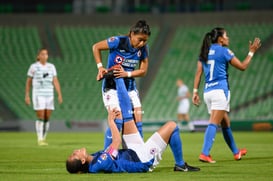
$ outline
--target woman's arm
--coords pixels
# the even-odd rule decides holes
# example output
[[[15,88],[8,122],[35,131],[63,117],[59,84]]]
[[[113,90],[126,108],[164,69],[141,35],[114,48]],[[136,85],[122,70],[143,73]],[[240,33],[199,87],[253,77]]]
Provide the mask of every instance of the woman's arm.
[[[62,97],[61,88],[57,77],[55,76],[53,79],[53,84],[58,95],[58,101],[60,105],[63,101]]]
[[[197,70],[195,76],[194,83],[194,87],[193,92],[192,101],[194,105],[199,106],[200,102],[200,99],[198,94],[198,90],[201,79],[201,76],[203,72],[202,65],[203,64],[199,61],[198,60],[197,66]]]
[[[126,77],[142,77],[146,75],[148,68],[148,58],[146,58],[140,62],[140,64],[139,69],[129,72],[127,71],[123,71],[125,70],[121,67],[120,69],[115,70],[115,74],[114,72],[115,77],[119,78]]]
[[[108,109],[108,124],[112,134],[112,142],[110,146],[112,149],[117,150],[118,150],[118,149],[121,144],[121,138],[120,133],[117,127],[115,121],[115,119],[120,113],[121,112],[114,109],[112,110]]]
[[[96,43],[92,46],[92,50],[95,61],[97,65],[98,71],[97,78],[95,79],[99,80],[103,77],[103,73],[107,72],[107,69],[104,68],[102,64],[102,60],[101,51],[106,50],[110,49],[109,48],[107,41],[108,40],[103,40],[101,41]]]
[[[246,57],[242,63],[237,57],[233,57],[230,62],[231,65],[240,70],[243,71],[247,69],[255,52],[260,48],[261,44],[261,42],[259,38],[255,38],[253,44],[250,40],[249,45],[249,52],[247,56]]]
[[[32,83],[32,78],[30,77],[28,77],[26,81],[25,92],[25,103],[28,105],[32,104],[31,103],[29,94]]]

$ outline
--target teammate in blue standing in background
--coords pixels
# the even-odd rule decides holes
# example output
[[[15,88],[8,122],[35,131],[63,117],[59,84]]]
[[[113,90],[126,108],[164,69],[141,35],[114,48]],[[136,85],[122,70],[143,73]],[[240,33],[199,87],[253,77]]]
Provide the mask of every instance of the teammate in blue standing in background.
[[[149,25],[147,24],[145,20],[138,20],[136,24],[132,26],[128,34],[124,36],[114,36],[102,41],[95,43],[92,48],[94,57],[97,64],[98,72],[97,76],[97,80],[103,79],[103,74],[108,71],[106,70],[116,64],[122,65],[119,70],[115,70],[115,76],[118,78],[124,78],[125,84],[131,100],[133,107],[133,109],[136,125],[142,137],[143,137],[142,128],[142,114],[141,103],[139,97],[138,91],[136,86],[135,77],[140,77],[145,76],[148,69],[148,47],[147,42],[151,33]],[[115,82],[111,77],[110,79],[104,79],[102,86],[103,101],[105,106],[108,111],[114,109],[120,110],[119,104],[117,96]],[[107,69],[102,66],[101,52],[105,50],[109,50]],[[112,141],[110,129],[108,128],[105,133],[104,149],[108,147]],[[117,123],[119,131],[121,129],[122,117],[118,116],[115,121]],[[139,65],[138,69],[135,68]]]
[[[230,126],[230,120],[227,113],[230,107],[230,93],[228,81],[228,65],[230,64],[236,68],[243,71],[248,67],[254,54],[260,48],[261,43],[259,38],[255,38],[253,43],[249,41],[249,52],[245,59],[241,62],[227,46],[229,45],[229,39],[225,29],[217,27],[213,29],[205,35],[202,45],[194,81],[193,97],[192,98],[193,103],[198,106],[200,102],[198,93],[198,89],[203,71],[205,76],[204,99],[210,115],[209,124],[205,132],[204,141],[202,151],[199,157],[200,161],[211,163],[217,162],[211,158],[210,152],[215,138],[218,125],[221,125],[224,139],[234,155],[234,160],[240,160],[242,156],[247,153],[247,149],[238,149],[235,143]]]
[[[134,122],[132,112],[132,106],[122,77],[114,80],[116,84],[117,93],[124,122],[123,139],[128,149],[119,149],[121,142],[121,136],[114,120],[119,113],[115,109],[109,110],[108,119],[108,124],[112,133],[112,142],[107,149],[89,155],[84,147],[74,151],[68,158],[66,162],[66,168],[69,173],[97,173],[101,172],[110,173],[115,173],[126,172],[131,173],[152,171],[159,163],[162,154],[165,150],[168,144],[170,145],[175,161],[174,171],[186,172],[191,171],[199,171],[201,168],[189,166],[183,159],[182,143],[180,137],[180,133],[177,125],[173,120],[166,123],[145,142],[143,140]]]

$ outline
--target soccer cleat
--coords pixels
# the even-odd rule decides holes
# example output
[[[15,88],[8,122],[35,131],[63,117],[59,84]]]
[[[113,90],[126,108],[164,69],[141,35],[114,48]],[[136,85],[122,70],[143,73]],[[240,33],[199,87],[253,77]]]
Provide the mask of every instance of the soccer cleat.
[[[41,146],[47,146],[49,144],[44,140],[40,140],[39,142],[38,140],[38,145]]]
[[[216,163],[216,161],[212,159],[213,158],[209,155],[210,156],[203,155],[205,154],[200,154],[199,159],[200,161],[210,163]]]
[[[174,170],[175,171],[187,172],[192,171],[200,171],[200,168],[191,166],[186,163],[182,166],[175,165]]]
[[[245,155],[246,155],[247,151],[247,150],[243,148],[244,149],[239,149],[239,152],[236,154],[234,154],[234,159],[237,160],[241,160],[241,157]]]

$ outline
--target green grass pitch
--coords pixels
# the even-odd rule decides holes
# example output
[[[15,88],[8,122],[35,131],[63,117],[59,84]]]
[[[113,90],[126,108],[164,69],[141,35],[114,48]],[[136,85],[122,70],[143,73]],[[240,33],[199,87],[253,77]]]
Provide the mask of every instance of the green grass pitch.
[[[218,163],[212,164],[203,163],[198,161],[198,156],[201,150],[203,139],[203,133],[198,132],[194,133],[181,133],[181,137],[183,141],[183,145],[184,159],[191,165],[201,167],[201,172],[173,172],[174,163],[171,151],[169,147],[163,155],[163,159],[158,167],[151,173],[146,173],[130,174],[126,173],[116,174],[80,174],[74,175],[66,173],[65,165],[65,161],[67,157],[75,148],[86,147],[90,152],[94,152],[102,148],[103,142],[103,134],[91,132],[89,133],[61,133],[49,132],[48,139],[49,145],[42,147],[37,145],[36,140],[36,136],[34,132],[0,132],[0,180],[11,181],[24,180],[28,181],[35,180],[41,181],[44,180],[48,181],[91,180],[123,181],[133,180],[151,181],[166,180],[172,181],[179,180],[199,180],[209,181],[216,180],[225,180],[229,181],[240,180],[246,181],[253,180],[273,180],[273,132],[234,132],[234,136],[238,147],[244,147],[248,149],[247,155],[240,161],[233,160],[233,156],[228,148],[225,144],[221,132],[217,133],[216,139],[213,147],[211,153],[213,157]],[[147,138],[151,133],[147,132],[144,137]]]

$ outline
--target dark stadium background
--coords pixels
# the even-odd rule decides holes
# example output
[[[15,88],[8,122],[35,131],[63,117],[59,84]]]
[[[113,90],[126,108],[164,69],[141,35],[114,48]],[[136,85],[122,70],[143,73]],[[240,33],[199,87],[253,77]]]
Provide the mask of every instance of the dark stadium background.
[[[126,34],[130,26],[139,19],[145,19],[151,25],[152,35],[149,41],[150,48],[149,69],[146,77],[137,79],[144,111],[143,120],[148,129],[158,125],[167,120],[176,118],[176,105],[175,98],[176,94],[175,81],[178,77],[183,78],[188,86],[192,89],[196,60],[203,35],[215,26],[224,26],[230,33],[230,47],[242,61],[248,51],[248,41],[259,35],[262,40],[262,47],[254,57],[249,69],[243,73],[230,67],[230,78],[232,95],[231,102],[231,117],[234,130],[267,130],[272,131],[273,117],[273,80],[272,76],[273,64],[273,2],[269,0],[210,0],[175,0],[171,1],[157,0],[129,0],[31,0],[0,0],[0,73],[0,88],[0,130],[19,130],[24,131],[33,130],[33,122],[35,115],[31,107],[27,107],[24,103],[24,90],[27,68],[35,59],[37,50],[42,46],[48,48],[50,53],[49,61],[53,62],[56,66],[64,97],[63,105],[55,105],[56,109],[53,113],[51,131],[77,131],[102,130],[107,111],[103,107],[100,90],[100,83],[95,82],[96,68],[91,51],[91,46],[95,42],[116,34]],[[191,107],[190,116],[201,130],[209,116],[203,103],[199,108]],[[108,54],[104,53],[104,61]]]

